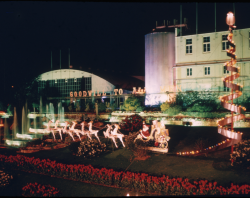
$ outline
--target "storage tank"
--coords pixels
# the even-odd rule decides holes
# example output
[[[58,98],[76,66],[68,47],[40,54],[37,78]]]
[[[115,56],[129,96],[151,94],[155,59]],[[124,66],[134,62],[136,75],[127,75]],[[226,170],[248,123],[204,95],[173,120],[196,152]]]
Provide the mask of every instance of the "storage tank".
[[[170,90],[173,85],[173,67],[175,63],[175,36],[174,29],[170,29],[165,27],[165,28],[153,30],[151,33],[145,35],[145,84],[146,94],[145,105],[157,105],[167,100],[167,94],[160,94],[161,90],[161,86],[165,91]]]

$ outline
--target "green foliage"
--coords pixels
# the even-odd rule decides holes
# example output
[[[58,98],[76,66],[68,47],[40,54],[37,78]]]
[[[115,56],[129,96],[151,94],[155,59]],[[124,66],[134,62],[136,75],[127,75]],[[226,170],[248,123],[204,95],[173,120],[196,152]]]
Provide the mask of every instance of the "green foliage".
[[[242,101],[241,103],[240,101],[240,105],[246,108],[246,111],[249,112],[250,110],[250,96],[245,97]]]
[[[183,110],[185,110],[195,112],[209,112],[213,111],[224,110],[224,109],[220,107],[220,103],[218,103],[218,96],[214,93],[207,91],[200,92],[200,93],[196,91],[193,91],[189,92],[179,92],[176,96],[176,100],[175,104],[182,106]]]
[[[111,106],[111,111],[115,111],[117,107],[116,103],[113,103]]]
[[[10,103],[7,109],[7,112],[9,115],[13,115],[14,108],[13,108],[11,104]]]
[[[106,111],[106,107],[105,103],[98,103],[98,112],[102,112]]]
[[[170,106],[170,102],[169,104],[166,100],[166,102],[162,103],[160,107],[162,112],[164,112],[168,110]]]
[[[88,112],[90,111],[90,104],[88,102],[86,105],[85,111]]]
[[[26,102],[26,100],[28,104],[37,103],[39,103],[38,85],[38,78],[28,79],[28,81],[26,77],[25,81],[22,80],[16,87],[16,91],[13,98],[14,98],[13,103],[13,104],[16,108],[17,106],[22,107]]]
[[[134,111],[139,107],[141,106],[141,102],[139,98],[135,97],[128,97],[125,101],[123,106],[122,108],[127,111]]]
[[[76,105],[76,111],[79,112],[81,111],[81,107],[79,102],[77,102]]]
[[[195,104],[191,107],[190,107],[186,110],[189,112],[209,112],[213,111],[214,108],[211,106],[203,104],[195,103],[197,104]]]
[[[145,110],[145,107],[143,106],[139,106],[136,110],[136,112],[141,112]]]
[[[192,117],[196,117],[209,118],[220,118],[225,117],[227,113],[211,112],[182,112],[182,114],[187,115]]]
[[[178,105],[174,105],[176,106],[170,107],[163,113],[169,114],[167,115],[171,116],[176,115],[180,113],[182,111],[182,107]]]
[[[32,103],[32,107],[36,109],[39,109],[39,104],[35,103]]]
[[[68,107],[68,109],[70,112],[73,111],[73,107],[71,106],[73,106],[71,102]]]

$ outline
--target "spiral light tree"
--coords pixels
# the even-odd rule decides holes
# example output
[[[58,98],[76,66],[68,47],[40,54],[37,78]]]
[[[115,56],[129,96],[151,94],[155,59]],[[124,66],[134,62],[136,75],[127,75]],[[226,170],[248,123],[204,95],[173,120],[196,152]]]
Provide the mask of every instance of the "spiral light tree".
[[[234,122],[245,118],[245,117],[242,113],[241,115],[242,110],[246,111],[246,108],[233,104],[233,99],[235,99],[241,96],[242,94],[242,90],[243,86],[240,86],[238,82],[236,85],[233,81],[239,77],[240,75],[240,67],[235,67],[236,61],[236,54],[235,56],[236,46],[233,40],[232,41],[233,34],[232,29],[237,27],[235,25],[234,27],[235,19],[235,18],[232,12],[229,12],[227,15],[226,22],[229,26],[229,30],[230,32],[227,37],[230,48],[230,49],[227,50],[227,55],[231,57],[231,61],[225,63],[226,70],[231,71],[231,75],[224,78],[223,77],[223,82],[225,87],[231,88],[231,93],[228,95],[220,96],[219,98],[223,107],[231,111],[231,117],[223,118],[221,119],[217,122],[218,126],[218,133],[219,133],[229,138],[233,139],[231,147],[231,152],[233,152],[233,144],[235,144],[240,141],[241,141],[242,137],[242,133],[238,132],[234,132],[233,125]],[[227,102],[230,101],[231,99],[231,102]]]

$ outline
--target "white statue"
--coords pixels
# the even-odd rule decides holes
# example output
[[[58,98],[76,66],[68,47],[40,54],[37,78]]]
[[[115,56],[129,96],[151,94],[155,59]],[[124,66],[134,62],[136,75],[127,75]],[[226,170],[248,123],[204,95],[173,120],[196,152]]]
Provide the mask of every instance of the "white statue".
[[[93,121],[91,121],[87,124],[89,125],[89,129],[90,135],[94,134],[98,140],[100,142],[99,138],[97,134],[99,131],[100,130],[92,130],[92,127]]]
[[[110,133],[112,126],[109,124],[106,125],[107,129],[106,132],[103,132],[105,138],[109,138],[112,139],[117,149],[118,147],[115,140],[115,136]]]
[[[72,131],[71,132],[68,128],[67,130],[67,127],[69,124],[68,120],[67,122],[66,120],[65,125],[62,131],[64,132],[62,133],[66,133],[69,134],[72,138],[74,142],[74,139]]]
[[[122,144],[124,148],[125,146],[123,140],[124,134],[118,133],[118,129],[120,129],[120,126],[118,124],[114,124],[115,128],[112,132],[111,130],[111,135],[112,135],[116,138],[120,139],[120,140]]]
[[[62,140],[61,129],[62,128],[58,128],[58,123],[61,121],[57,120],[56,120],[54,128],[50,128],[50,130],[52,133],[55,141],[56,137],[55,139],[55,134],[53,133],[58,132],[59,132],[61,140]]]

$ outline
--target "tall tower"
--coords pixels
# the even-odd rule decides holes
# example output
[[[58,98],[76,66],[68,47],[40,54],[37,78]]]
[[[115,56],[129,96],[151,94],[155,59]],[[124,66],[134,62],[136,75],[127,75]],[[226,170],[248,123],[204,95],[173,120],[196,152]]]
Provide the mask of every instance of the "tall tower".
[[[156,105],[160,102],[164,102],[168,99],[166,94],[159,94],[161,91],[161,87],[167,90],[171,87],[173,87],[173,67],[175,63],[175,37],[174,28],[169,28],[164,25],[162,26],[158,26],[150,33],[145,35],[145,82],[146,96],[145,105]]]

